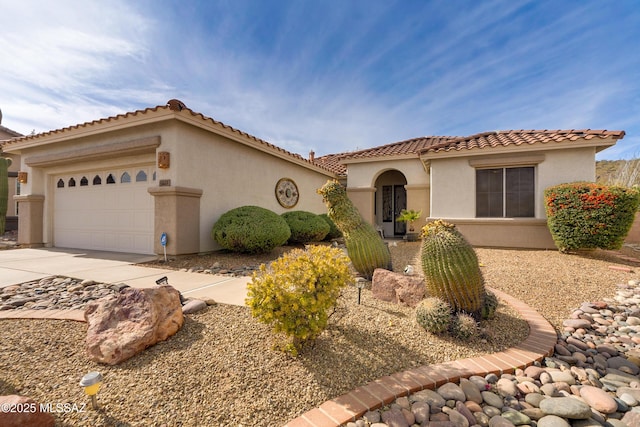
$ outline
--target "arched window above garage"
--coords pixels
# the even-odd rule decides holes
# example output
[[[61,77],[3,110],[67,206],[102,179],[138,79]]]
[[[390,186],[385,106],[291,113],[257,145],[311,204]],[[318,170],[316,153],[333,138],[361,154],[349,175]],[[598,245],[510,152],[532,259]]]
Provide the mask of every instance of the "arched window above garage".
[[[101,182],[101,177],[98,175],[96,175],[93,179],[93,185],[101,185],[102,181]]]
[[[136,174],[136,182],[143,182],[147,181],[147,175],[145,171],[141,170]]]
[[[61,179],[59,179],[57,183],[57,188],[64,188],[65,185],[63,180]]]
[[[80,181],[80,186],[88,186],[88,180],[86,176],[83,176]]]
[[[106,184],[114,184],[116,183],[113,174],[109,174],[107,177],[106,182]]]
[[[121,176],[120,181],[122,183],[129,183],[131,182],[131,178],[128,172],[124,172]]]
[[[74,187],[76,186],[76,182],[74,178],[70,178],[68,182],[68,187]]]

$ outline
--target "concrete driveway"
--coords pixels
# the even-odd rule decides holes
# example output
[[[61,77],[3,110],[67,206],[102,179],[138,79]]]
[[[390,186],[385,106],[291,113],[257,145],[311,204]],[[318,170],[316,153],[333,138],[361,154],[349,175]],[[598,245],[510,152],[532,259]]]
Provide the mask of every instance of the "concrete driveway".
[[[226,276],[183,272],[172,270],[139,266],[135,264],[156,259],[156,257],[145,255],[56,248],[51,249],[40,248],[38,249],[20,249],[0,250],[0,288],[7,286],[57,275],[108,283],[125,283],[130,286],[142,288],[154,286],[157,279],[166,276],[170,285],[179,290],[185,297],[198,298],[211,298],[220,303],[243,305],[246,295],[246,285],[251,278],[245,277],[230,277]]]

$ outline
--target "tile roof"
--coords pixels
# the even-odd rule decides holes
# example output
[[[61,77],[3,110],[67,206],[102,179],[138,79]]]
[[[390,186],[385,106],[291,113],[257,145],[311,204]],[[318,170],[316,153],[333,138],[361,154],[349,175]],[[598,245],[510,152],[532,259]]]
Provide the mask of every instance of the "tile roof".
[[[371,158],[415,155],[416,157],[422,154],[488,148],[539,144],[558,143],[568,141],[575,141],[579,139],[590,140],[595,138],[606,139],[623,139],[625,131],[614,131],[583,129],[581,130],[514,130],[487,132],[465,137],[432,136],[416,138],[384,145],[364,150],[326,155],[316,158],[315,162],[325,166],[342,176],[346,175],[346,166],[341,162],[352,159],[366,159]]]
[[[329,172],[335,173],[333,170],[315,162],[312,162],[298,154],[290,152],[275,145],[247,133],[187,108],[184,103],[176,99],[168,100],[166,105],[147,108],[96,120],[45,132],[38,134],[24,136],[1,142],[0,146],[6,145],[7,146],[52,135],[62,134],[76,129],[87,128],[100,124],[119,121],[131,117],[140,116],[149,113],[166,110],[176,111],[178,112],[185,111],[193,116],[209,122],[224,129],[232,132],[244,138],[257,142],[258,144],[297,160],[302,161],[323,169]]]
[[[422,149],[418,153],[432,153],[467,150],[510,146],[557,143],[575,141],[579,139],[589,140],[597,138],[602,139],[621,139],[625,136],[625,131],[614,131],[600,130],[583,129],[579,130],[515,130],[488,132],[441,142]]]
[[[23,135],[4,126],[0,125],[0,136],[1,134],[5,134],[7,135],[11,138],[18,137],[22,137]]]

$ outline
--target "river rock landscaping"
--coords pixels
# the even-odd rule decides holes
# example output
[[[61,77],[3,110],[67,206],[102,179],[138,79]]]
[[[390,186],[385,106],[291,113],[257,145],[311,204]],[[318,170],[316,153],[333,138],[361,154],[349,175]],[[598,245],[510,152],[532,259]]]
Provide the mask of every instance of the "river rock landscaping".
[[[367,412],[362,419],[346,427],[401,427],[418,426],[441,427],[467,427],[471,426],[494,427],[527,426],[550,427],[640,426],[640,348],[640,282],[634,280],[620,286],[614,298],[591,303],[584,303],[565,320],[553,356],[523,370],[518,368],[513,374],[474,376],[456,383],[447,383],[434,390],[425,390],[397,399],[394,403],[379,410]]]
[[[117,366],[106,366],[89,361],[84,352],[86,325],[78,322],[45,320],[0,320],[0,395],[17,394],[29,396],[40,402],[84,403],[88,401],[77,381],[88,372],[98,370],[106,378],[97,398],[102,410],[55,414],[57,426],[87,425],[140,426],[152,425],[273,426],[282,425],[306,411],[374,379],[410,368],[494,352],[514,345],[526,338],[528,327],[515,312],[501,304],[495,321],[481,324],[484,333],[467,342],[428,334],[416,324],[412,308],[373,299],[369,288],[362,291],[362,305],[356,305],[357,289],[350,287],[344,291],[337,311],[316,343],[294,359],[272,349],[274,337],[269,328],[252,319],[247,308],[219,304],[187,317],[181,330],[175,335]],[[578,352],[568,345],[578,346],[569,337],[589,330],[564,331],[563,321],[586,314],[597,320],[596,313],[572,313],[571,308],[587,307],[583,302],[607,302],[607,307],[592,306],[597,310],[610,310],[611,327],[617,328],[623,320],[606,297],[623,297],[617,291],[632,292],[631,288],[617,288],[616,284],[640,279],[633,266],[604,252],[576,255],[563,255],[553,251],[477,249],[487,284],[526,302],[551,321],[560,333],[568,334],[559,345],[570,351],[571,355],[557,354],[549,360],[556,366],[539,366],[548,372],[572,372],[570,368],[595,370],[595,378],[604,385],[606,376],[616,369],[627,375],[622,366],[605,368],[607,373],[598,371],[603,356],[608,361],[625,353],[603,355],[596,347],[626,344],[596,342],[604,335],[592,334],[595,347]],[[528,371],[501,378],[484,378],[491,388],[485,391],[500,398],[500,416],[507,403],[527,403],[525,394],[544,394],[541,377],[521,383],[535,385],[541,390],[524,393],[516,384]],[[420,244],[398,242],[391,250],[396,271],[401,272],[407,264],[413,264],[418,275],[420,270],[415,261]],[[194,258],[176,267],[212,266],[218,261],[223,268],[232,269],[256,263],[236,256],[231,264],[214,255]],[[512,398],[496,394],[498,381],[504,379],[519,389]],[[455,399],[447,398],[439,416],[429,413],[432,424],[455,408]],[[606,416],[610,422],[631,412],[617,411]],[[555,385],[559,396],[573,389]],[[632,338],[632,329],[617,331]],[[618,271],[609,266],[625,267]],[[479,406],[489,406],[483,399]],[[537,420],[530,416],[532,426]]]

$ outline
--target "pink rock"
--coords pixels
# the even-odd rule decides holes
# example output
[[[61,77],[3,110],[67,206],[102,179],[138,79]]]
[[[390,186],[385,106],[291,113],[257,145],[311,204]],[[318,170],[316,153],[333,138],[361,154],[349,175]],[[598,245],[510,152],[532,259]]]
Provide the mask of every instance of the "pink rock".
[[[499,394],[503,397],[512,396],[510,397],[517,396],[518,390],[514,382],[508,379],[504,378],[500,378],[496,383],[496,387]]]
[[[111,365],[117,364],[139,353],[148,347],[160,341],[165,340],[179,330],[184,321],[178,290],[170,286],[161,286],[147,289],[127,288],[120,292],[116,298],[110,297],[101,299],[87,306],[84,315],[88,325],[87,335],[85,345],[89,358],[94,361]]]
[[[28,397],[17,395],[7,395],[5,396],[0,396],[0,422],[0,426],[7,427],[21,427],[25,426],[36,427],[53,427],[55,424],[55,419],[50,413],[44,412],[40,412],[40,404]]]
[[[392,272],[384,269],[375,269],[372,279],[372,292],[373,296],[384,301],[402,303],[411,307],[415,307],[425,297],[425,285],[422,279]]]
[[[483,412],[482,408],[478,403],[471,401],[469,401],[464,402],[464,403],[471,412]]]
[[[592,325],[589,321],[581,319],[568,319],[563,322],[563,326],[571,328],[579,329],[580,328],[588,328]]]
[[[525,368],[525,372],[524,370],[526,376],[535,379],[539,379],[540,375],[544,372],[543,368],[532,365]]]
[[[617,404],[611,395],[602,389],[596,387],[584,385],[580,389],[580,395],[589,406],[601,413],[609,414],[617,411]]]

